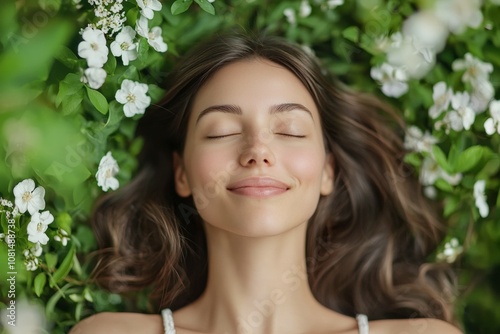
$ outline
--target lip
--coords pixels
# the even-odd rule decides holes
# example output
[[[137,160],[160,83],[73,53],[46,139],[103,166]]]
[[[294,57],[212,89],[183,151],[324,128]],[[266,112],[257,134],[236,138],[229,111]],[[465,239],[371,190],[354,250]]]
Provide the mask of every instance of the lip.
[[[279,195],[287,191],[290,187],[286,184],[280,181],[270,177],[250,177],[235,182],[226,187],[230,191],[236,194],[241,195],[253,197],[269,197]]]

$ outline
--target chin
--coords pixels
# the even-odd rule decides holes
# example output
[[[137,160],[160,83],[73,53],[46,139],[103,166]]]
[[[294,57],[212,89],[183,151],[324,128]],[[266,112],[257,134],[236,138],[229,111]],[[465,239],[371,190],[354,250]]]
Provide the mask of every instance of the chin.
[[[303,224],[307,223],[307,220],[293,222],[291,219],[282,219],[266,215],[266,217],[250,217],[245,219],[240,216],[237,222],[233,221],[221,222],[214,224],[208,222],[204,222],[214,228],[225,231],[238,236],[252,238],[258,238],[276,236],[287,232],[298,227]]]

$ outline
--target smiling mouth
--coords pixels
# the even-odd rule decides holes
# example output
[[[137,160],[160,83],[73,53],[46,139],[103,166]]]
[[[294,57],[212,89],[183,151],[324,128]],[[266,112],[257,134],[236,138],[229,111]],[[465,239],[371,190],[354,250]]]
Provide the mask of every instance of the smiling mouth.
[[[238,195],[261,198],[268,197],[276,196],[281,194],[285,192],[289,189],[289,186],[279,181],[272,178],[266,177],[253,177],[238,181],[229,185],[227,188],[229,191]]]

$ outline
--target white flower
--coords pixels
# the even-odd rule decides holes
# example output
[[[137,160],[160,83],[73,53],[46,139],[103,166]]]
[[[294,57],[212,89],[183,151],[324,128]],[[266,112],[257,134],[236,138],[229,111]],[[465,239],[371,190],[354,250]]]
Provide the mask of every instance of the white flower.
[[[447,25],[449,30],[453,33],[458,34],[462,33],[465,29],[467,27],[477,28],[481,23],[483,19],[483,16],[480,9],[481,4],[481,0],[436,0],[434,11],[437,17]]]
[[[470,102],[472,108],[476,113],[480,113],[484,112],[487,108],[490,102],[494,96],[494,90],[493,86],[490,81],[486,80],[481,80],[483,81],[478,81],[474,83],[473,89],[471,97],[471,104]]]
[[[119,186],[119,182],[114,176],[118,173],[119,167],[116,161],[112,156],[111,152],[107,152],[107,154],[101,158],[96,176],[98,182],[98,186],[102,188],[103,191],[108,191],[109,189],[116,190]]]
[[[85,70],[81,79],[82,82],[88,84],[90,88],[97,89],[99,89],[104,83],[106,79],[107,75],[106,71],[104,69],[100,68],[90,67]]]
[[[30,222],[27,227],[28,236],[28,240],[34,243],[39,243],[45,245],[49,240],[48,236],[45,233],[47,229],[49,224],[50,224],[54,221],[54,217],[50,213],[49,211],[45,211],[41,213],[35,213],[32,217]]]
[[[44,198],[45,194],[45,190],[41,185],[35,189],[35,182],[31,179],[26,179],[19,183],[14,187],[13,192],[15,196],[15,203],[21,214],[27,211],[32,215],[39,211],[45,209],[45,203]]]
[[[112,42],[110,46],[112,54],[116,57],[122,57],[123,64],[126,66],[128,65],[130,61],[137,59],[137,47],[133,40],[136,36],[136,32],[133,28],[129,26],[125,26],[117,35],[114,42]]]
[[[398,98],[404,94],[408,91],[408,85],[406,82],[408,79],[406,72],[403,69],[394,67],[388,63],[384,63],[379,67],[372,68],[370,73],[372,78],[382,84],[382,92],[387,96]]]
[[[435,187],[433,186],[425,186],[423,190],[425,196],[430,199],[435,199],[437,196],[437,191]]]
[[[420,79],[424,76],[431,70],[435,63],[435,50],[428,46],[423,44],[422,42],[411,36],[405,36],[398,32],[391,36],[392,43],[387,50],[387,59],[388,63],[395,67],[404,69],[404,70],[410,78]]]
[[[456,238],[452,238],[450,241],[445,244],[443,252],[437,255],[437,259],[443,261],[443,260],[449,263],[453,263],[456,259],[463,251],[463,247],[461,246]]]
[[[469,104],[470,100],[470,95],[466,92],[462,93],[458,92],[453,95],[451,100],[452,108],[461,118],[463,127],[465,130],[469,130],[475,119],[475,113]],[[462,129],[458,130],[459,131]]]
[[[124,6],[120,3],[116,3],[111,6],[110,11],[113,13],[120,13],[122,11],[123,7]]]
[[[376,49],[380,51],[386,53],[389,48],[391,45],[392,44],[391,39],[384,35],[380,35],[374,39],[374,44]]]
[[[404,147],[409,150],[412,150],[418,152],[430,152],[433,145],[437,143],[437,139],[433,136],[427,131],[424,134],[417,126],[410,126],[407,131],[405,138]]]
[[[30,250],[31,254],[32,254],[37,257],[41,256],[41,255],[43,251],[42,247],[41,247],[40,243],[36,243],[35,246],[31,247]]]
[[[420,179],[421,184],[425,186],[430,186],[435,184],[436,180],[440,178],[442,179],[451,185],[456,185],[460,182],[462,178],[462,174],[458,173],[459,174],[450,175],[440,167],[434,159],[430,157],[426,157],[423,162],[421,170]]]
[[[162,29],[159,27],[154,27],[149,31],[148,24],[148,20],[142,15],[138,21],[137,19],[136,26],[136,30],[138,34],[148,40],[148,44],[154,48],[158,52],[166,52],[168,48],[167,44],[163,40],[162,33]]]
[[[488,135],[493,135],[496,131],[496,133],[500,134],[500,101],[492,101],[490,104],[489,109],[491,117],[487,119],[484,125],[485,130]]]
[[[419,11],[406,19],[403,25],[402,31],[405,36],[410,36],[414,39],[420,41],[421,44],[433,49],[438,53],[444,49],[449,32],[445,24],[444,25],[432,11]]]
[[[296,17],[294,9],[290,8],[285,8],[283,12],[283,13],[287,20],[291,25],[295,25],[296,23]]]
[[[485,180],[479,180],[475,182],[474,187],[474,192],[475,204],[479,211],[480,215],[480,216],[484,218],[488,216],[489,212],[489,208],[487,203],[486,200],[487,199],[485,193]]]
[[[333,9],[344,4],[344,0],[327,0],[326,5],[327,3],[328,9]]]
[[[86,28],[83,32],[82,36],[84,40],[78,44],[78,55],[81,57],[86,59],[89,67],[94,67],[101,68],[106,62],[108,58],[108,53],[109,51],[106,45],[106,40],[104,34],[101,30],[90,28]]]
[[[0,205],[6,207],[12,208],[13,207],[13,203],[10,201],[1,197],[0,198]]]
[[[24,262],[26,269],[26,270],[31,271],[35,271],[38,267],[39,263],[38,258],[34,257],[32,258],[26,259]]]
[[[69,240],[68,234],[65,230],[61,229],[58,232],[58,234],[54,236],[54,240],[55,240],[62,243],[63,246],[66,246]]]
[[[145,94],[148,92],[148,85],[126,79],[121,83],[121,89],[116,92],[115,97],[118,102],[124,105],[124,113],[126,117],[131,117],[137,114],[143,114],[145,110],[151,103],[151,98]]]
[[[474,84],[478,82],[487,81],[489,80],[489,75],[493,70],[493,65],[490,63],[486,63],[473,56],[469,53],[466,53],[464,59],[460,59],[456,60],[452,63],[452,69],[455,71],[459,71],[466,70],[462,77],[462,82],[468,82]]]
[[[421,170],[420,181],[423,186],[433,185],[440,176],[442,172],[441,168],[432,158],[426,157],[423,162]]]
[[[312,8],[308,0],[302,0],[299,10],[299,15],[302,17],[306,17],[310,15],[312,11]]]
[[[76,9],[81,9],[83,5],[81,4],[81,0],[72,0],[72,4],[74,5]]]
[[[97,6],[94,11],[96,17],[103,18],[101,17],[106,17],[107,15],[108,10],[107,9],[104,5],[101,4]]]
[[[442,120],[435,123],[435,129],[438,130],[442,127],[444,126],[445,127],[445,131],[448,135],[450,129],[452,129],[457,132],[463,130],[463,123],[462,119],[459,114],[455,111],[449,111]]]
[[[157,0],[137,0],[137,3],[141,9],[141,14],[148,19],[152,19],[154,15],[154,11],[160,11],[162,7],[162,4]]]
[[[447,110],[451,101],[453,94],[452,90],[448,89],[445,82],[439,82],[433,86],[433,98],[434,104],[429,110],[429,115],[434,119],[438,117],[442,112]]]

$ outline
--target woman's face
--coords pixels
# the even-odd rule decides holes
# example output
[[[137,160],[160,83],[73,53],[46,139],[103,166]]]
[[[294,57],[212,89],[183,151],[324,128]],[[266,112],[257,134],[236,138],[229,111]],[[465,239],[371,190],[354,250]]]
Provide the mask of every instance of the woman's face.
[[[260,58],[236,62],[222,68],[205,83],[197,93],[193,102],[183,156],[175,155],[174,162],[176,191],[181,196],[193,196],[197,210],[206,224],[240,235],[253,237],[279,234],[307,222],[316,209],[320,195],[330,194],[333,187],[333,164],[331,156],[325,152],[319,115],[313,99],[299,79],[291,72],[278,64]]]

